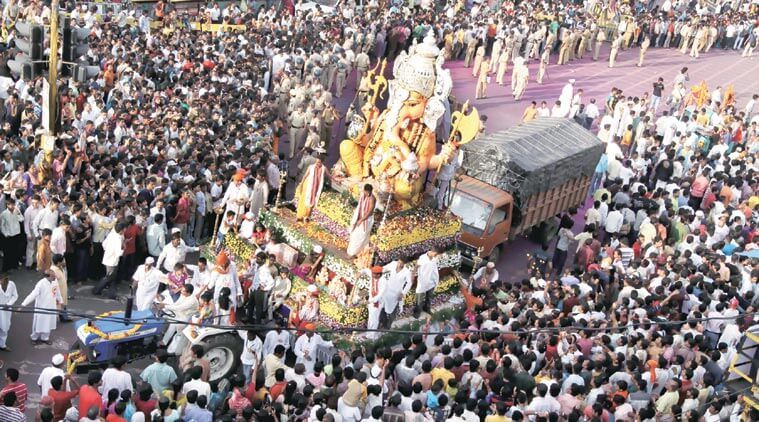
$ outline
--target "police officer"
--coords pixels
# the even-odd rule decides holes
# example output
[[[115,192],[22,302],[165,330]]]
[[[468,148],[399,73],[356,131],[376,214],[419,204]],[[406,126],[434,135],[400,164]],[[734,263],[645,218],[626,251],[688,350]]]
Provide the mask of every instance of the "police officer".
[[[367,53],[362,51],[357,54],[355,59],[355,63],[357,74],[356,80],[361,82],[361,80],[368,69],[370,65],[370,59]]]
[[[345,58],[341,57],[338,61],[336,65],[335,88],[335,93],[338,98],[342,97],[344,87],[346,82],[349,64]]]
[[[326,107],[322,113],[322,127],[320,139],[321,139],[321,144],[324,148],[328,150],[331,142],[334,125],[339,118],[339,115],[336,110],[334,106],[330,102]]]
[[[305,113],[305,105],[301,103],[297,105],[295,110],[290,116],[289,122],[290,124],[288,137],[289,137],[289,158],[292,159],[295,154],[300,148],[300,146],[305,138],[305,133],[307,121],[307,117]]]

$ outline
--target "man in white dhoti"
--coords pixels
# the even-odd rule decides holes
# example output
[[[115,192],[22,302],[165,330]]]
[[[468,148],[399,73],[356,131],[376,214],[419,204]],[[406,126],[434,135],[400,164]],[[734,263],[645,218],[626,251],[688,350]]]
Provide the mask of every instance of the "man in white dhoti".
[[[7,275],[0,276],[0,305],[11,306],[15,304],[18,298],[18,295],[15,283],[9,280]],[[11,324],[12,312],[8,310],[0,310],[0,351],[11,351],[7,346],[6,342]]]
[[[406,267],[406,259],[399,258],[394,261],[384,266],[383,269],[384,276],[382,279],[383,285],[381,302],[382,304],[382,312],[380,317],[380,321],[382,328],[389,329],[399,312],[402,312],[403,306],[403,298],[409,292],[412,285],[412,277],[411,270]]]
[[[347,253],[350,258],[357,256],[369,243],[370,234],[374,219],[374,211],[376,204],[376,200],[373,194],[373,187],[369,184],[365,184],[364,189],[352,216],[350,230],[349,242],[347,248]]]
[[[149,310],[157,294],[161,279],[164,275],[154,266],[155,261],[153,257],[148,257],[143,265],[139,265],[132,277],[133,287],[135,290],[134,296],[135,300],[135,306],[138,311]]]
[[[306,324],[306,331],[297,339],[293,348],[293,351],[296,356],[296,363],[300,363],[304,365],[306,369],[306,373],[311,373],[314,371],[314,367],[317,357],[317,347],[332,347],[333,343],[330,341],[325,341],[319,334],[315,332],[315,324]]]
[[[371,272],[370,276],[371,278],[369,290],[369,295],[367,303],[368,310],[367,329],[370,330],[375,330],[379,328],[380,317],[382,310],[382,300],[384,283],[381,282],[383,268],[379,266],[373,266],[370,271]],[[366,338],[373,339],[378,337],[379,333],[375,331],[371,331],[367,333]],[[369,272],[366,269],[362,271]]]
[[[248,188],[243,182],[244,176],[244,171],[238,169],[238,172],[233,176],[232,181],[227,188],[220,205],[225,208],[225,214],[230,211],[234,212],[236,217],[239,221],[245,213],[245,207],[249,199],[250,195]]]
[[[50,334],[57,326],[58,317],[56,313],[59,305],[63,302],[59,286],[54,273],[48,270],[43,278],[38,281],[33,291],[22,301],[22,306],[27,306],[34,301],[34,307],[43,310],[49,310],[49,313],[34,313],[31,338],[33,344],[38,344],[41,342],[48,344],[53,344],[50,340]]]
[[[569,79],[568,83],[563,86],[559,100],[561,103],[562,111],[562,115],[568,115],[571,107],[572,101],[574,94],[574,87],[575,79]]]

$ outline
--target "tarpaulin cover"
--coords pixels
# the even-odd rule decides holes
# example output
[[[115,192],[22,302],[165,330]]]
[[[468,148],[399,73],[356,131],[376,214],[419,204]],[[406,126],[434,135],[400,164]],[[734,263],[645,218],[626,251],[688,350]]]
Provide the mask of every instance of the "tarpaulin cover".
[[[559,186],[576,177],[592,175],[605,147],[596,136],[572,120],[565,118],[539,118],[506,130],[486,135],[463,147],[463,167],[470,176],[506,191],[516,197],[518,205],[534,194]]]

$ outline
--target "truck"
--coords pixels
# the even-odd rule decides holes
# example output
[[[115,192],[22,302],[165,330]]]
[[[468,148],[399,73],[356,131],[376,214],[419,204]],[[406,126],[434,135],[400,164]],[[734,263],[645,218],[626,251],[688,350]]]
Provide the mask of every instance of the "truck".
[[[571,208],[582,206],[587,196],[590,182],[605,146],[595,135],[571,119],[548,117],[533,120],[506,130],[486,135],[462,147],[460,174],[452,183],[449,210],[462,219],[462,232],[458,244],[463,263],[471,265],[482,260],[497,262],[503,250],[504,244],[520,235],[530,235],[540,243],[547,243],[558,231],[558,216]]]

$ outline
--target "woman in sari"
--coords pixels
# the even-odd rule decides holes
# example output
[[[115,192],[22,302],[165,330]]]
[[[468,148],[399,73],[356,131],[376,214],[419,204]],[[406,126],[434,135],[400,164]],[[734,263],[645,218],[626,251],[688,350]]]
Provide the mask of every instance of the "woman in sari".
[[[30,164],[29,167],[22,177],[24,184],[25,184],[24,189],[26,190],[27,196],[30,199],[33,195],[34,187],[40,184],[39,172],[37,166],[34,164]]]

